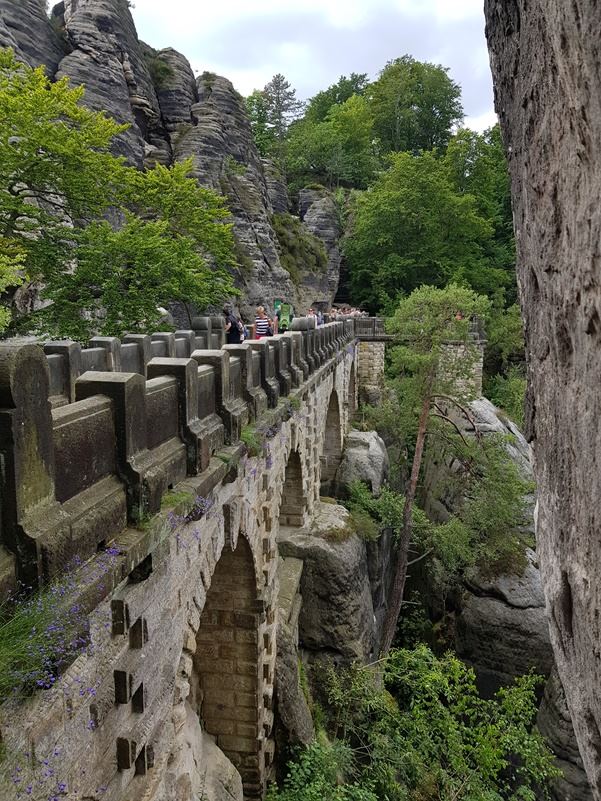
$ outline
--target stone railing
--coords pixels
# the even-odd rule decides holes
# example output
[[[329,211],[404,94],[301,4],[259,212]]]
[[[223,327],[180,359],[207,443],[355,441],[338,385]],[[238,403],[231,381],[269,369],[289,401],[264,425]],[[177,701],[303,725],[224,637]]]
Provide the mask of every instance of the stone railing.
[[[196,318],[191,330],[116,338],[96,337],[84,348],[70,341],[47,342],[43,346],[15,341],[0,345],[0,434],[2,526],[0,557],[0,595],[14,589],[15,577],[33,587],[62,571],[72,558],[87,559],[126,526],[140,522],[159,511],[163,495],[187,477],[203,474],[216,451],[239,442],[242,428],[278,403],[355,343],[357,324],[370,323],[362,318],[350,318],[316,327],[313,319],[296,318],[289,333],[236,345],[224,345],[223,318]]]
[[[385,340],[388,338],[385,330],[385,322],[383,318],[359,317],[350,318],[354,321],[356,337],[360,339],[374,339]]]

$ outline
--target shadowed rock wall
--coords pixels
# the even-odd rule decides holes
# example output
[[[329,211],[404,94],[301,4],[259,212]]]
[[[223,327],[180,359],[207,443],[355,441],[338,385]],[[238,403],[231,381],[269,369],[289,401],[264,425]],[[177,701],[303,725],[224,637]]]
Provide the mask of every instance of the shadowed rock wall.
[[[485,5],[488,41],[495,87],[495,96],[511,173],[520,298],[525,323],[529,386],[526,431],[533,450],[538,493],[537,543],[553,651],[586,770],[596,799],[601,798],[601,661],[598,651],[601,640],[601,549],[599,505],[594,501],[601,495],[601,452],[598,399],[601,376],[601,272],[599,268],[601,159],[601,11],[596,0],[486,0]]]

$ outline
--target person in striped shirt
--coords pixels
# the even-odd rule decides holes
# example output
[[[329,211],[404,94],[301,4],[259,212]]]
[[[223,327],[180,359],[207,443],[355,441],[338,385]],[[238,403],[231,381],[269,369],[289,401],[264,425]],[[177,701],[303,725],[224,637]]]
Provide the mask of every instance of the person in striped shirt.
[[[273,335],[273,322],[267,315],[263,306],[259,306],[256,311],[255,326],[254,336],[256,340],[264,337]]]

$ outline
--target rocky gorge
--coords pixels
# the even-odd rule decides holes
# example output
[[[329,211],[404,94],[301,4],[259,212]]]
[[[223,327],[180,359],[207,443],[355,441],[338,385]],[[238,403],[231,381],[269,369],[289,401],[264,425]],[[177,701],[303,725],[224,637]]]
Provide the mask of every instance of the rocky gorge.
[[[19,58],[34,66],[43,65],[52,79],[66,78],[86,87],[85,103],[130,126],[117,140],[116,151],[139,169],[190,160],[195,179],[226,197],[235,231],[238,266],[234,270],[242,314],[249,319],[260,302],[272,308],[276,296],[290,300],[297,309],[331,306],[342,272],[340,211],[333,195],[321,187],[304,188],[292,202],[278,165],[261,157],[253,141],[244,101],[227,79],[209,72],[196,76],[185,56],[170,48],[157,51],[139,40],[127,0],[63,0],[48,15],[43,0],[0,0],[0,46],[12,47]],[[375,431],[349,430],[334,456],[341,461],[327,483],[327,497],[319,497],[319,486],[312,496],[311,515],[300,525],[279,524],[275,550],[266,538],[257,547],[267,562],[277,563],[277,657],[269,633],[259,637],[266,654],[261,681],[271,685],[259,701],[274,725],[277,770],[291,746],[310,743],[316,731],[310,689],[312,674],[324,661],[343,667],[355,662],[368,663],[376,657],[394,565],[394,542],[386,530],[375,540],[366,537],[344,505],[351,483],[359,479],[376,495],[387,480],[390,461],[384,443]],[[552,651],[537,553],[534,547],[534,511],[531,507],[526,526],[533,539],[522,570],[491,575],[473,570],[464,576],[459,591],[441,603],[439,588],[430,586],[430,613],[435,622],[444,617],[455,651],[475,669],[483,696],[532,669],[546,678],[537,724],[550,742],[564,774],[551,791],[554,801],[589,801],[593,797],[578,751],[564,691]],[[200,674],[206,667],[195,638],[199,624],[190,624],[174,688],[177,710],[175,741],[160,779],[143,796],[150,801],[233,801],[242,801],[244,762],[231,762],[199,722],[200,701],[189,688],[201,685]],[[529,447],[520,431],[483,397],[471,402],[472,429],[461,431],[464,436],[496,434],[510,439],[509,454],[525,478],[532,479]],[[430,454],[420,501],[432,521],[444,521],[455,509],[458,499],[446,493],[446,477],[457,469],[443,454]],[[283,386],[291,383],[285,359],[292,359],[293,345],[278,344],[277,370]],[[378,405],[382,388],[369,381],[356,389],[360,397]],[[175,305],[170,310],[181,329],[192,327],[191,309]],[[36,287],[18,289],[15,302],[24,308],[37,302]],[[312,479],[319,484],[319,442],[312,445]],[[352,399],[341,402],[342,415],[352,418],[357,394],[353,382]],[[273,531],[265,509],[255,516],[257,526]],[[144,771],[154,758],[150,748],[143,753]],[[323,405],[319,425],[329,426],[329,413]],[[232,519],[237,515],[235,503],[227,508]],[[248,679],[236,675],[241,687]],[[248,361],[243,380],[251,373]],[[384,361],[384,342],[378,355]]]

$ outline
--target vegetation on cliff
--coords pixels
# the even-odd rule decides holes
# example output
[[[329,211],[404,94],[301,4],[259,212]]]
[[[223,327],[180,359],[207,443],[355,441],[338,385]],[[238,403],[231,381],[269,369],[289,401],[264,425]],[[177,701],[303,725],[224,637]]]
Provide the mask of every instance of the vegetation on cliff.
[[[384,662],[384,688],[371,667],[356,666],[343,671],[328,667],[320,675],[323,730],[316,741],[291,764],[281,790],[270,793],[269,801],[432,801],[443,799],[461,801],[529,801],[546,796],[546,785],[558,772],[543,737],[533,728],[537,707],[535,690],[541,679],[532,675],[521,678],[486,701],[479,696],[473,671],[450,653],[439,659],[424,645],[412,650],[393,650]]]
[[[11,50],[0,51],[0,244],[3,255],[0,264],[0,286],[10,284],[16,271],[43,285],[43,299],[53,302],[35,312],[26,322],[48,335],[84,340],[96,333],[118,336],[126,331],[146,331],[158,325],[162,314],[158,307],[176,299],[202,307],[234,292],[226,267],[235,261],[233,236],[223,199],[187,176],[191,166],[188,162],[141,172],[111,154],[112,139],[125,128],[101,113],[93,112],[81,105],[84,88],[70,88],[67,78],[51,83],[41,69],[34,70],[17,62]]]

